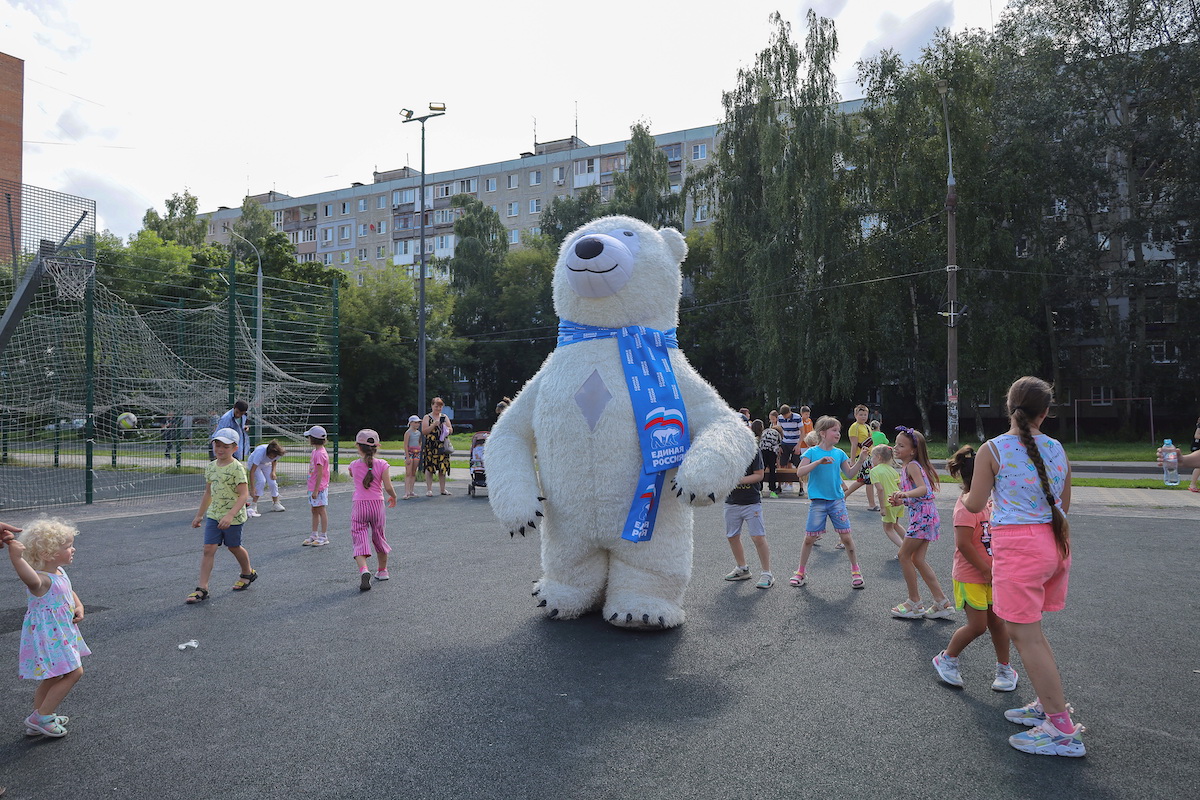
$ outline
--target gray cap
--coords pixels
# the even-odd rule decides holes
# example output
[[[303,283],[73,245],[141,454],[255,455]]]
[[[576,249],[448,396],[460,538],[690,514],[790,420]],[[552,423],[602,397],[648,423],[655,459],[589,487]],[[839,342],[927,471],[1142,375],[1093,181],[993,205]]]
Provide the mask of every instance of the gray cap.
[[[221,428],[212,435],[211,441],[219,441],[227,444],[234,445],[240,443],[240,437],[239,432],[231,428]]]
[[[325,428],[319,425],[315,425],[308,429],[301,435],[318,439],[327,439],[327,433]]]

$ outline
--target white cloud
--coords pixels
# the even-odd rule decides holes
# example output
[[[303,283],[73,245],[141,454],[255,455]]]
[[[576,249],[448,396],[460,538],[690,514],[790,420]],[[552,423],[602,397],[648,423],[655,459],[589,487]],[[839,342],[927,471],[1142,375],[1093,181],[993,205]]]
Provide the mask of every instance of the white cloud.
[[[864,60],[872,58],[885,49],[893,50],[906,60],[915,60],[919,58],[922,47],[930,42],[936,29],[951,26],[955,19],[955,10],[953,0],[936,0],[907,17],[901,18],[887,11],[881,15],[877,26],[882,34],[866,43],[860,54],[860,59]]]

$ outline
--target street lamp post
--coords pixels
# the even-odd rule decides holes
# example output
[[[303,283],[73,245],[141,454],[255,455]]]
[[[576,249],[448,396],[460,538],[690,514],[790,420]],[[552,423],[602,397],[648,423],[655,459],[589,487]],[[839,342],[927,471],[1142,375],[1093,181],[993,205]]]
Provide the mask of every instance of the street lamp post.
[[[956,180],[954,175],[947,102],[948,81],[939,79],[936,84],[941,99],[946,133],[948,160],[947,190],[945,204],[947,219],[947,378],[946,396],[947,406],[947,445],[948,455],[954,453],[959,447],[958,337],[957,326],[960,313],[957,307],[956,218],[957,194]]]
[[[264,280],[260,253],[254,244],[227,225],[226,230],[249,245],[255,253],[258,264],[257,275],[256,353],[255,358],[255,395],[250,404],[252,412],[257,408],[257,416],[252,416],[251,441],[257,441],[261,438],[262,430],[262,414],[263,392],[262,367],[263,353],[263,286]]]
[[[419,122],[421,126],[421,170],[420,211],[419,296],[418,319],[418,389],[417,406],[419,411],[425,409],[426,377],[426,255],[425,250],[426,184],[425,143],[425,122],[431,118],[443,115],[447,109],[444,103],[429,103],[430,113],[416,118],[410,109],[402,109],[400,113],[404,123]]]

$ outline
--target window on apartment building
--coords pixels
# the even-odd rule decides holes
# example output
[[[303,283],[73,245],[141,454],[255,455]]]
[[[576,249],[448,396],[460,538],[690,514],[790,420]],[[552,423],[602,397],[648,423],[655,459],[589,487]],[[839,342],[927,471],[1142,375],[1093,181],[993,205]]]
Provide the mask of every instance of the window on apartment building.
[[[377,259],[381,259],[386,257],[386,246],[384,245],[377,246],[376,257]]]
[[[519,212],[519,202],[511,202],[507,204],[507,217],[513,217],[518,216]]]
[[[316,228],[309,227],[303,230],[303,242],[310,242],[315,241],[316,237]]]
[[[436,209],[433,213],[433,222],[435,225],[452,223],[454,221],[456,209],[450,208],[446,208],[444,209]]]
[[[509,244],[512,245],[519,244],[520,240],[520,231],[517,229],[513,229],[509,231]]]
[[[534,198],[529,201],[529,213],[534,214],[540,213],[542,209],[542,200],[539,198]]]
[[[345,201],[340,204],[340,214],[345,215],[349,213],[349,201]]]
[[[1177,363],[1179,358],[1179,348],[1163,340],[1148,340],[1147,347],[1151,362],[1157,364],[1162,364]]]
[[[694,222],[704,222],[708,220],[708,205],[699,205],[695,207]]]
[[[473,178],[469,179],[459,180],[457,184],[457,193],[475,193],[477,190],[477,179]]]
[[[397,217],[397,230],[410,229],[413,225],[413,215],[406,215],[408,214]]]
[[[681,191],[681,184],[671,184],[669,188],[672,194],[679,194]]]
[[[399,256],[407,256],[410,252],[410,244],[409,240],[399,240],[394,242],[393,247],[393,254]]]
[[[288,233],[288,239],[291,244],[297,244],[299,240],[299,231],[292,231]]]
[[[542,182],[542,170],[534,170],[529,173],[529,186],[539,186]]]
[[[350,251],[342,251],[340,254],[340,263],[345,265],[350,263]]]
[[[359,212],[364,212],[368,210],[368,198],[360,198],[357,203],[357,207]]]
[[[1111,406],[1114,395],[1111,387],[1103,386],[1092,386],[1091,391],[1091,396],[1092,404],[1098,406]]]
[[[280,210],[281,211],[275,211],[273,216],[274,226],[277,230],[281,229],[284,221],[284,212]]]
[[[322,228],[322,243],[331,243],[334,238],[334,229],[331,227],[327,228]]]
[[[1108,232],[1097,232],[1095,235],[1095,239],[1097,248],[1102,251],[1111,251],[1111,238]]]
[[[322,259],[324,265],[328,266],[332,265],[333,261],[333,253],[324,253]]]
[[[333,214],[333,204],[325,204],[323,207],[323,215],[326,217],[331,217]]]
[[[601,201],[606,203],[610,201],[613,193],[613,184],[605,184],[600,187],[600,191]]]
[[[434,253],[434,240],[431,238],[426,240],[425,245],[425,253],[430,254]]]
[[[215,233],[215,223],[210,222],[208,230],[209,235],[214,235]]]
[[[698,144],[692,146],[692,160],[702,160],[707,158],[707,144]]]
[[[360,223],[358,229],[358,237],[366,237],[368,234],[368,223]]]
[[[497,186],[497,182],[496,178],[485,178],[485,191],[490,192],[496,191]]]
[[[493,212],[498,214],[498,208],[497,206],[493,204],[494,205],[489,205],[488,208]]]
[[[365,261],[367,258],[367,248],[359,248],[357,252],[357,257],[359,261]]]
[[[359,271],[356,275],[356,284],[360,287],[364,286],[365,280],[365,272]]]
[[[560,184],[565,179],[565,167],[557,166],[552,169],[552,179],[556,184]]]
[[[541,231],[540,227],[532,227],[528,229],[528,234],[531,236],[541,236]]]
[[[315,260],[315,253],[304,253],[297,256],[297,260],[302,263],[306,263],[311,262]]]
[[[351,225],[340,225],[338,231],[340,240],[349,240],[351,235]]]
[[[387,208],[387,199],[386,195],[381,195],[377,197],[377,202],[376,206],[377,210]]]
[[[577,175],[588,174],[594,174],[597,170],[597,159],[592,158],[590,159],[584,159],[575,162],[575,172]]]
[[[507,176],[507,188],[512,189],[519,188],[519,176],[516,174],[511,174]]]
[[[386,234],[388,230],[388,223],[386,219],[383,219],[376,223],[377,233],[380,234]]]
[[[660,148],[667,157],[668,161],[681,161],[682,145],[677,143]]]
[[[441,250],[445,250],[451,247],[451,236],[447,235],[440,235],[436,237],[436,249]]]
[[[448,183],[439,185],[436,188],[434,197],[438,198],[443,198],[450,197],[452,194],[453,184]]]

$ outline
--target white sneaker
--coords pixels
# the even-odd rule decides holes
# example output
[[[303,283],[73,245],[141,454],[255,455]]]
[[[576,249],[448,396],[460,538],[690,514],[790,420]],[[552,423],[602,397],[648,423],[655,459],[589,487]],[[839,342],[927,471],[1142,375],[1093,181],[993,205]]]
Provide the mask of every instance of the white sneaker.
[[[932,663],[942,681],[952,686],[960,687],[964,686],[959,665],[959,658],[948,656],[944,650],[932,658]]]
[[[1057,728],[1051,720],[1047,719],[1028,730],[1009,737],[1009,744],[1019,750],[1026,753],[1055,756],[1082,757],[1086,755],[1086,750],[1080,734],[1085,730],[1084,726],[1076,724],[1072,733],[1064,733]]]
[[[738,581],[747,580],[752,577],[751,573],[748,567],[735,567],[735,569],[724,577],[724,580],[729,581]]]
[[[273,501],[271,511],[274,512],[282,512],[286,510],[284,506],[277,499]]]
[[[247,507],[247,517],[253,518],[261,516],[257,509],[256,505],[251,505]]]
[[[324,546],[329,544],[328,536],[318,536],[312,541],[311,546],[316,547]]]
[[[997,692],[1010,692],[1016,690],[1019,680],[1019,676],[1016,670],[1009,665],[997,663],[996,668],[995,679],[990,687]]]

